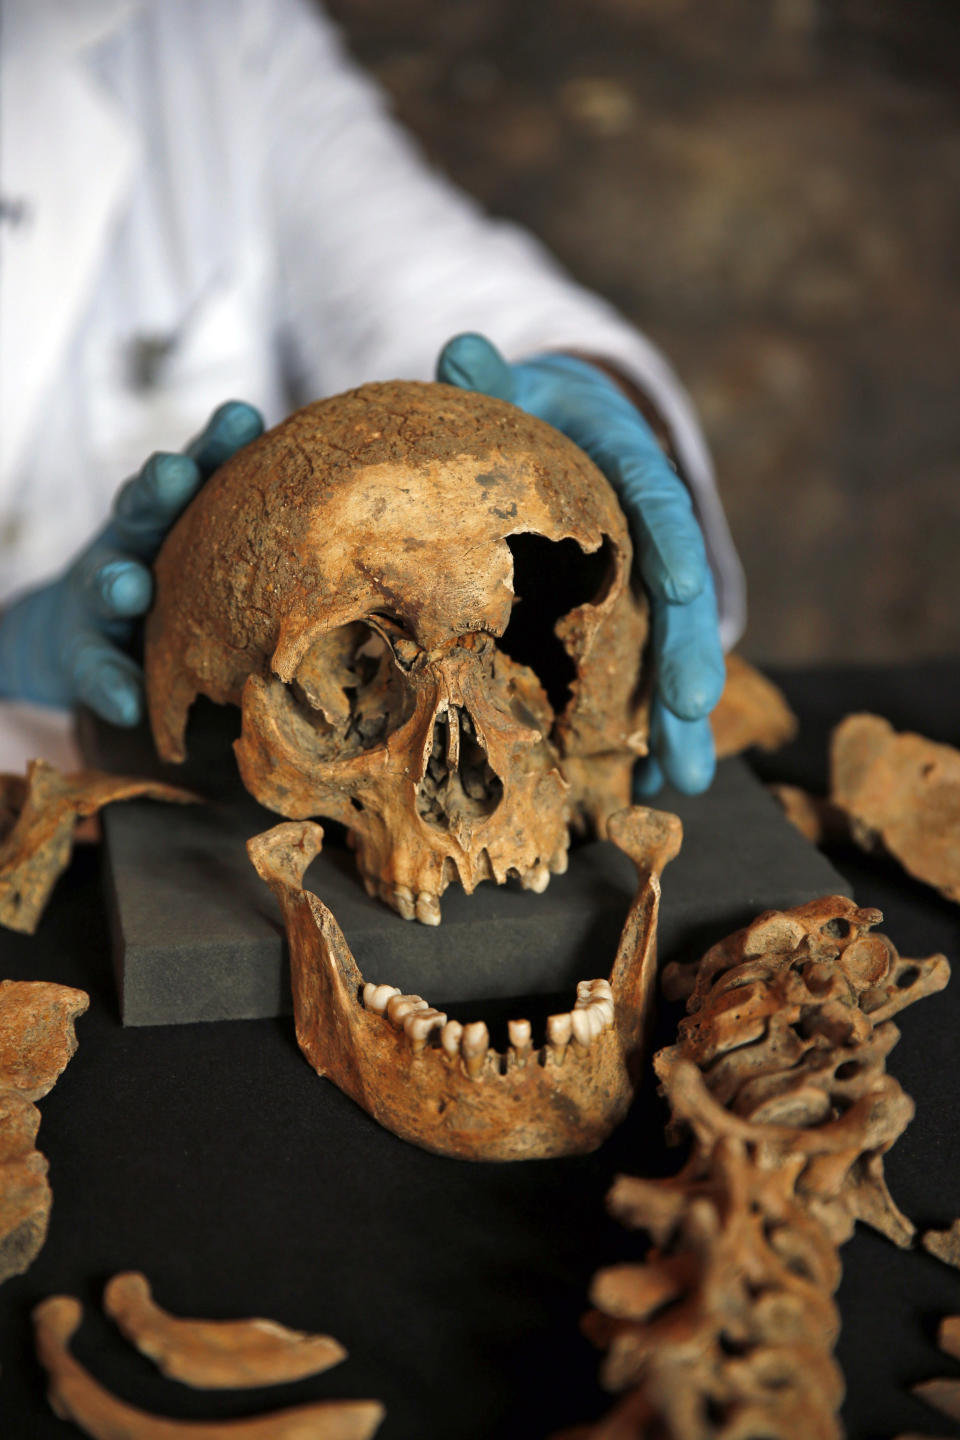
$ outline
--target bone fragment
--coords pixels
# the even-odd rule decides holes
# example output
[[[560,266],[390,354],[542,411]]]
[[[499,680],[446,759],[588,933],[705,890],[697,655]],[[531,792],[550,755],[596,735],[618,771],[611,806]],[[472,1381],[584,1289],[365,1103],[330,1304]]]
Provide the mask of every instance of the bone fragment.
[[[120,1400],[96,1381],[69,1351],[69,1343],[82,1321],[82,1306],[72,1297],[54,1296],[42,1302],[33,1312],[38,1357],[48,1373],[48,1398],[56,1415],[77,1425],[95,1440],[234,1440],[345,1440],[365,1440],[376,1431],[385,1414],[383,1406],[377,1401],[330,1401],[282,1410],[250,1418],[221,1422],[185,1422],[150,1414]]]
[[[26,933],[34,933],[54,885],[70,860],[75,828],[80,819],[96,814],[103,806],[117,801],[143,797],[190,804],[198,798],[185,790],[158,782],[89,771],[65,775],[43,760],[35,760],[29,763],[26,779],[16,776],[0,776],[0,925]]]
[[[839,1440],[843,1380],[832,1353],[840,1321],[833,1297],[840,1275],[839,1248],[861,1219],[903,1246],[910,1244],[914,1229],[893,1203],[883,1178],[882,1157],[907,1125],[914,1107],[884,1065],[899,1036],[891,1018],[900,1008],[943,987],[950,973],[943,956],[903,960],[885,937],[869,933],[882,916],[843,897],[831,897],[785,912],[769,912],[709,950],[695,971],[677,1041],[654,1056],[654,1067],[671,1110],[671,1133],[691,1137],[691,1152],[680,1173],[669,1179],[618,1178],[608,1197],[608,1208],[627,1227],[648,1232],[652,1244],[643,1261],[600,1271],[593,1283],[586,1333],[605,1350],[602,1383],[625,1396],[605,1420],[576,1432],[582,1440],[618,1440],[655,1434],[658,1440],[699,1440],[760,1435],[786,1440]]]
[[[912,1392],[931,1406],[955,1420],[960,1421],[960,1381],[956,1378],[934,1378],[912,1386]],[[960,1316],[947,1316],[941,1323],[938,1334],[938,1345],[941,1351],[953,1359],[960,1359]],[[907,1440],[907,1436],[900,1439]]]
[[[797,729],[797,721],[781,691],[763,674],[737,654],[726,656],[726,683],[719,702],[709,718],[719,759],[734,755],[755,746],[769,751],[779,748],[793,739]]]
[[[347,1352],[333,1337],[293,1331],[271,1320],[258,1318],[233,1321],[209,1321],[174,1317],[155,1303],[147,1277],[137,1272],[125,1272],[112,1277],[104,1291],[104,1307],[124,1335],[168,1377],[197,1388],[247,1388],[287,1382],[320,1373],[345,1360]]]
[[[47,1233],[51,1203],[46,1160],[34,1147],[41,1116],[34,1103],[48,1093],[77,1049],[74,1022],[88,1007],[89,997],[82,991],[51,983],[0,981],[0,1282],[27,1269],[41,1249]]]
[[[949,1228],[941,1231],[929,1230],[922,1235],[921,1242],[924,1248],[943,1262],[960,1269],[960,1219],[956,1219]]]
[[[786,817],[811,844],[821,846],[849,839],[850,831],[849,823],[841,810],[824,797],[815,795],[799,787],[785,784],[773,784],[769,788],[783,810]]]
[[[871,714],[849,715],[833,732],[831,747],[831,799],[849,818],[854,839],[865,849],[885,848],[912,875],[937,889],[948,899],[960,901],[960,751],[912,733],[897,733],[887,721]]]
[[[917,1384],[912,1387],[912,1393],[929,1405],[954,1420],[960,1422],[960,1380],[953,1378],[934,1378]]]

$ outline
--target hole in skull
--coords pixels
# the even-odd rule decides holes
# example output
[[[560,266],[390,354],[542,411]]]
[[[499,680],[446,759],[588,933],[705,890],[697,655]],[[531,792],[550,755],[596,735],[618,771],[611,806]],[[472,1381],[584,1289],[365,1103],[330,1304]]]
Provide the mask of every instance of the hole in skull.
[[[395,665],[390,645],[376,630],[361,620],[338,627],[317,639],[297,668],[292,688],[300,704],[300,714],[309,719],[321,750],[328,751],[330,759],[365,752],[380,744],[410,716],[411,708],[405,681]]]
[[[613,545],[607,536],[597,551],[587,554],[571,537],[556,542],[538,534],[522,533],[506,537],[514,562],[514,606],[508,626],[498,645],[513,660],[532,669],[544,687],[555,715],[561,715],[569,702],[576,671],[574,663],[555,631],[556,622],[581,605],[601,603],[613,578]]]
[[[424,777],[417,790],[417,810],[422,819],[440,829],[447,830],[464,822],[477,822],[493,815],[503,795],[503,783],[490,766],[478,741],[475,726],[468,712],[457,707],[452,707],[435,718],[432,747]]]

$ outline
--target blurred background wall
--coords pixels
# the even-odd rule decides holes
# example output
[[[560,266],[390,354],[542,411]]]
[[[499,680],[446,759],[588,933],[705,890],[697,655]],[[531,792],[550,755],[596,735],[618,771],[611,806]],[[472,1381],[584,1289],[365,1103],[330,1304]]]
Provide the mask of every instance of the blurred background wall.
[[[960,653],[960,6],[949,0],[444,0],[328,0],[356,55],[392,94],[397,113],[439,165],[490,209],[533,228],[576,276],[611,299],[666,351],[693,393],[716,459],[723,497],[750,586],[750,623],[742,650],[759,661],[898,659]]]

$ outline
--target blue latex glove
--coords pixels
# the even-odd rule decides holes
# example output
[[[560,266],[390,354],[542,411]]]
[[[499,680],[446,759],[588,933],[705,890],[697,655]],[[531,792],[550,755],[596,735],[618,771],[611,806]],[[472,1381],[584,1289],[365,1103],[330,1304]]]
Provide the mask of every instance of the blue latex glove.
[[[438,380],[510,401],[565,433],[589,455],[614,487],[630,526],[637,568],[651,601],[655,684],[651,710],[650,756],[638,763],[634,781],[635,798],[642,799],[657,793],[665,775],[679,790],[695,794],[709,787],[715,768],[715,752],[708,716],[720,697],[725,677],[715,595],[701,532],[686,488],[666,458],[644,418],[603,371],[578,358],[546,354],[518,364],[508,364],[490,342],[480,335],[464,334],[448,342],[437,363]]]
[[[0,696],[66,707],[83,702],[111,723],[130,727],[139,721],[143,707],[142,669],[125,651],[133,637],[137,621],[149,609],[154,589],[150,565],[169,529],[207,477],[236,451],[262,433],[264,423],[256,409],[242,402],[230,401],[218,408],[201,434],[180,453],[155,453],[118,492],[110,520],[57,580],[21,595],[0,618]]]

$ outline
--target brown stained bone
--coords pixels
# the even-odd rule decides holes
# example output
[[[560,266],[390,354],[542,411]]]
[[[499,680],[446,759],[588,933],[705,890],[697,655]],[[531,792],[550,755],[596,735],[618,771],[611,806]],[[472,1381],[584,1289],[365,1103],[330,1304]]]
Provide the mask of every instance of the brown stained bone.
[[[259,1318],[233,1321],[209,1321],[173,1317],[154,1302],[147,1277],[137,1272],[126,1272],[112,1277],[104,1292],[104,1307],[124,1335],[168,1377],[199,1388],[245,1388],[288,1382],[325,1371],[345,1359],[347,1351],[333,1337],[293,1331],[271,1320]]]
[[[213,476],[170,534],[156,562],[157,598],[147,624],[145,665],[153,735],[164,759],[183,760],[186,715],[197,694],[242,707],[242,735],[235,749],[243,780],[261,803],[292,820],[326,815],[346,825],[364,884],[406,918],[439,924],[441,894],[456,880],[466,889],[514,877],[536,892],[565,869],[570,827],[603,829],[608,816],[629,803],[632,762],[646,751],[648,709],[642,655],[648,631],[647,602],[630,587],[631,541],[613,490],[586,455],[555,429],[502,401],[437,384],[397,382],[367,386],[304,408],[235,456]]]
[[[921,1235],[922,1247],[945,1263],[960,1269],[960,1218],[944,1231],[930,1230]]]
[[[960,1379],[953,1377],[931,1379],[912,1386],[912,1393],[937,1410],[955,1420],[960,1422]],[[941,1323],[938,1334],[938,1345],[941,1351],[953,1359],[960,1360],[960,1316],[947,1316]]]
[[[36,1307],[33,1313],[38,1357],[48,1373],[48,1398],[56,1415],[75,1424],[96,1440],[233,1440],[353,1440],[365,1440],[377,1430],[385,1414],[383,1406],[377,1401],[329,1401],[282,1410],[250,1418],[221,1422],[186,1422],[153,1415],[126,1404],[100,1385],[72,1355],[68,1346],[82,1320],[82,1306],[70,1296],[52,1296]]]
[[[783,810],[786,817],[812,845],[821,846],[844,841],[850,837],[849,823],[843,813],[828,800],[795,786],[786,784],[773,784],[768,787]]]
[[[833,896],[786,912],[769,912],[708,951],[687,988],[688,1004],[676,1044],[657,1053],[653,1062],[670,1106],[672,1131],[692,1136],[692,1151],[680,1174],[670,1179],[619,1178],[608,1198],[609,1207],[629,1228],[647,1231],[653,1243],[644,1261],[599,1272],[590,1294],[596,1309],[585,1321],[588,1333],[607,1350],[602,1377],[609,1388],[629,1392],[606,1420],[575,1432],[581,1439],[718,1440],[836,1440],[842,1433],[837,1413],[844,1388],[832,1351],[839,1323],[832,1297],[840,1276],[839,1248],[861,1218],[901,1245],[910,1244],[914,1229],[892,1202],[883,1179],[882,1156],[908,1123],[913,1105],[884,1067],[898,1034],[890,1018],[906,1005],[943,987],[950,973],[943,956],[904,961],[885,937],[871,933],[881,914]]]
[[[866,849],[883,848],[898,860],[910,874],[936,888],[950,900],[960,900],[960,751],[915,734],[895,732],[887,721],[875,715],[861,714],[848,716],[833,732],[831,747],[831,800],[848,815],[855,840]]]
[[[47,1235],[51,1203],[46,1160],[34,1146],[41,1116],[34,1103],[48,1093],[76,1050],[75,1021],[88,1007],[89,997],[81,991],[50,983],[0,981],[0,1281],[24,1272],[36,1257]]]
[[[790,742],[797,733],[797,720],[780,689],[758,670],[737,654],[731,653],[726,658],[726,683],[720,699],[710,718],[718,759],[734,755],[752,747],[772,751]]]
[[[698,1066],[716,1103],[747,1126],[761,1126],[765,1155],[810,1154],[797,1189],[815,1209],[837,1244],[846,1239],[856,1219],[863,1220],[899,1244],[909,1244],[914,1230],[892,1203],[883,1181],[882,1157],[912,1117],[912,1103],[885,1069],[886,1056],[900,1038],[891,1018],[903,1008],[947,985],[951,968],[942,954],[918,960],[901,958],[887,937],[871,932],[882,916],[876,909],[861,909],[847,897],[833,896],[782,912],[768,912],[709,950],[699,965],[677,1045],[658,1053],[654,1066],[666,1086],[671,1066],[688,1059]]]
[[[77,821],[93,815],[109,803],[143,797],[189,804],[197,799],[188,791],[158,782],[86,770],[65,776],[45,761],[33,760],[28,767],[26,780],[18,776],[0,776],[0,925],[26,933],[34,933],[54,885],[69,862]]]
[[[491,1048],[483,1021],[464,1026],[433,1009],[419,996],[403,996],[391,986],[366,983],[329,908],[302,887],[302,875],[322,844],[322,829],[308,822],[282,824],[247,843],[252,862],[278,898],[286,924],[298,1042],[313,1068],[336,1084],[394,1134],[437,1153],[469,1159],[521,1159],[587,1153],[602,1142],[623,1117],[633,1095],[652,1004],[661,869],[679,850],[682,826],[676,817],[636,806],[611,817],[608,835],[637,865],[638,891],[624,926],[610,978],[580,981],[573,1010],[547,1020],[546,1043],[535,1050],[527,1020],[510,1022],[510,1045],[504,1055]]]
[[[778,1440],[829,1440],[838,1434],[835,1415],[843,1396],[843,1379],[831,1353],[840,1322],[832,1297],[841,1273],[834,1246],[793,1194],[794,1165],[762,1172],[754,1165],[748,1146],[736,1137],[720,1137],[706,1157],[696,1157],[672,1183],[619,1178],[607,1201],[612,1213],[629,1227],[650,1230],[655,1244],[644,1263],[603,1270],[594,1279],[590,1297],[596,1308],[584,1324],[590,1339],[607,1349],[601,1380],[608,1389],[629,1392],[610,1420],[641,1411],[643,1422],[631,1434],[699,1440],[715,1436],[762,1436]],[[608,1433],[603,1423],[590,1437]]]

